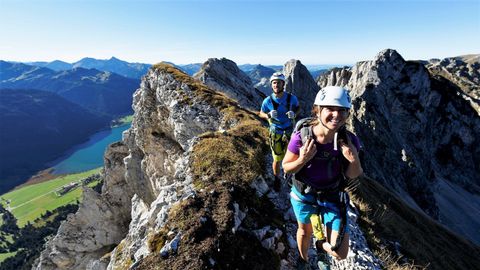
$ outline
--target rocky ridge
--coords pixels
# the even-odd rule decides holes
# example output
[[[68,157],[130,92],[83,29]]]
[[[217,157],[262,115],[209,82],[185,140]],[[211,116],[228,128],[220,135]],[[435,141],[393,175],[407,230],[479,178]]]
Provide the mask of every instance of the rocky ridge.
[[[480,116],[480,55],[476,54],[477,55],[468,55],[456,57],[446,58],[442,60],[436,59],[432,59],[425,63],[426,66],[431,74],[441,76],[452,82],[463,91],[463,97],[468,100]]]
[[[199,269],[208,268],[223,269],[230,266],[245,267],[292,269],[296,258],[295,225],[291,212],[283,218],[281,212],[287,212],[288,198],[270,191],[268,184],[272,180],[265,176],[266,160],[257,156],[268,156],[268,150],[263,139],[266,131],[252,113],[243,110],[234,102],[210,89],[170,66],[161,64],[153,67],[144,78],[140,87],[134,94],[134,119],[131,129],[124,133],[124,141],[111,145],[105,156],[105,183],[101,194],[86,189],[84,199],[78,212],[63,223],[56,237],[50,241],[33,269],[149,269],[163,265],[172,269]],[[239,169],[244,173],[237,172],[234,165],[214,167],[221,171],[209,171],[213,166],[203,163],[210,160],[220,164],[230,164],[236,157],[230,154],[239,142],[244,148],[254,143],[255,147],[242,158],[248,167]],[[364,269],[378,268],[380,263],[369,254],[362,257],[352,256],[342,263],[364,265]],[[362,233],[355,227],[351,229],[360,240]],[[210,141],[215,146],[224,145],[217,151],[211,151]],[[368,253],[366,244],[356,246]],[[218,156],[221,148],[230,155]],[[289,221],[287,227],[278,226],[285,223],[284,218]],[[239,137],[228,142],[235,133]]]
[[[478,114],[460,94],[459,87],[442,77],[431,73],[419,62],[405,61],[396,51],[388,49],[379,53],[374,60],[357,63],[353,68],[335,69],[319,78],[319,86],[334,85],[344,86],[351,90],[354,117],[351,126],[364,142],[366,171],[374,178],[395,191],[413,206],[417,207],[455,231],[478,243],[480,239],[475,231],[480,225],[480,221],[477,214],[480,204],[478,175],[480,151],[479,142],[480,121]],[[469,201],[462,204],[453,198],[468,197]],[[459,217],[458,212],[466,213]]]
[[[153,67],[144,78],[134,97],[135,114],[131,129],[126,132],[122,142],[112,145],[105,156],[105,182],[101,196],[88,192],[78,213],[62,225],[63,232],[52,239],[34,268],[41,269],[164,269],[293,269],[297,253],[295,239],[296,226],[289,205],[286,187],[279,195],[270,189],[270,156],[264,140],[266,130],[252,113],[241,108],[238,104],[168,65],[161,64]],[[350,212],[351,252],[346,260],[334,264],[333,269],[382,269],[382,263],[371,252],[364,236],[376,224],[384,227],[381,232],[397,231],[389,242],[396,252],[402,252],[399,257],[412,258],[412,252],[425,246],[430,258],[438,255],[434,247],[451,247],[475,255],[475,249],[471,249],[448,232],[440,231],[440,235],[448,235],[447,240],[436,242],[428,238],[405,243],[408,237],[402,236],[400,224],[395,218],[393,224],[376,219],[402,214],[402,222],[417,224],[407,228],[411,233],[427,221],[425,216],[392,204],[395,196],[379,189],[369,189],[371,181],[365,181],[353,202],[361,206],[358,212],[352,207]],[[355,116],[350,126],[365,142],[368,174],[379,168],[386,156],[391,164],[408,163],[412,153],[395,148],[398,143],[392,142],[392,150],[383,151],[383,155],[373,151],[375,135],[391,133],[373,124],[386,119],[369,119],[371,115],[377,117],[379,113],[370,111],[380,101],[367,98],[378,96],[379,100],[390,100],[382,95],[391,87],[405,82],[396,72],[407,75],[413,82],[409,89],[423,89],[422,70],[409,65],[393,51],[380,52],[374,61],[359,63],[367,77],[359,76],[359,85],[363,83],[368,90],[358,91],[354,102]],[[381,178],[387,175],[384,170],[374,175],[380,182],[395,183],[394,179]],[[407,198],[414,198],[406,192],[401,182],[396,184],[396,192]],[[101,224],[99,231],[85,221],[88,208],[94,224]],[[422,227],[421,236],[427,236],[433,227]],[[384,243],[369,240],[376,248],[385,249]],[[378,93],[364,94],[372,90],[370,83],[376,83]],[[398,150],[401,155],[398,161],[389,155]],[[356,220],[369,225],[361,230],[356,224]],[[378,202],[369,206],[367,201],[374,197]],[[410,99],[401,99],[401,104],[410,104]],[[112,224],[112,232],[101,229]],[[451,104],[453,114],[458,108],[457,104]],[[402,168],[394,168],[393,173],[402,172]],[[311,250],[312,264],[315,257],[315,251]],[[70,230],[76,231],[71,237],[66,233]],[[409,201],[418,208],[415,198]],[[387,105],[378,107],[387,112]],[[391,77],[386,76],[389,69]]]

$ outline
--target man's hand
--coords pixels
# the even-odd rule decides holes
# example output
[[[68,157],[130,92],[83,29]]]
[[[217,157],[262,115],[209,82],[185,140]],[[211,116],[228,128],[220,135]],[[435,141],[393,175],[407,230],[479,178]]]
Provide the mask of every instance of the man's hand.
[[[277,110],[272,110],[267,114],[269,117],[270,118],[276,119],[278,117],[278,113]]]
[[[288,111],[286,114],[289,119],[294,119],[296,116],[295,112],[292,111]]]

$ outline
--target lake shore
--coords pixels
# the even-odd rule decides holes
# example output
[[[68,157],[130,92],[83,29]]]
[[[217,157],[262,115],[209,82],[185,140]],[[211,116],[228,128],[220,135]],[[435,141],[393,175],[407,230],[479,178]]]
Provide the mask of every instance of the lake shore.
[[[20,185],[16,186],[13,190],[16,190],[21,188],[27,186],[44,182],[54,179],[63,175],[54,175],[53,172],[54,168],[50,168],[43,170],[36,173],[36,174],[32,176],[25,182]]]

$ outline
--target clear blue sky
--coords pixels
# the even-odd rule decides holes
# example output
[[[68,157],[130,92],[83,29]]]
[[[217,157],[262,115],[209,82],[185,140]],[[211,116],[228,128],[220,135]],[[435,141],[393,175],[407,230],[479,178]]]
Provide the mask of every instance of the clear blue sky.
[[[226,57],[240,64],[250,63],[281,64],[293,58],[301,60],[305,64],[352,64],[359,61],[372,59],[381,49],[395,48],[406,60],[440,58],[480,52],[480,0],[461,1],[457,0],[447,0],[399,1],[395,0],[373,1],[246,1],[234,0],[224,1],[200,0],[196,1],[106,0],[0,0],[0,59],[12,61],[49,61],[57,59],[72,63],[84,57],[107,59],[113,56],[131,62],[155,63],[162,61],[170,61],[179,64],[203,62],[212,57]]]

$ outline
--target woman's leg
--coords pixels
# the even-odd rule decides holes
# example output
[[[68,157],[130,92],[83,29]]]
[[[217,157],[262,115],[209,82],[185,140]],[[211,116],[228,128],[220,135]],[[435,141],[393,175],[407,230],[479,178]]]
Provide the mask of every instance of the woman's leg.
[[[297,221],[298,225],[297,233],[296,237],[298,249],[300,254],[300,258],[306,261],[308,260],[308,251],[310,244],[311,238],[313,231],[312,226],[310,222],[310,217],[313,213],[317,213],[317,208],[312,204],[316,201],[312,195],[302,195],[293,185],[290,194],[291,198],[290,199]]]
[[[334,251],[332,250],[332,246],[334,246],[337,240],[340,236],[339,233],[342,223],[342,219],[339,207],[327,203],[321,208],[323,221],[326,226],[326,231],[327,241],[322,244],[323,249],[328,253],[333,256],[337,259],[341,260],[346,258],[348,254],[349,248],[349,239],[348,220],[343,221],[345,225],[344,230],[344,235],[339,247]],[[347,216],[342,217],[347,219]]]
[[[329,241],[324,242],[322,246],[325,251],[339,260],[344,259],[347,257],[349,249],[349,233],[345,231],[344,237],[341,243],[339,248],[335,251],[332,250],[332,246],[336,241],[339,236],[339,235],[338,231],[332,230],[331,228],[327,228],[327,238]]]
[[[305,261],[308,261],[308,251],[310,244],[312,232],[313,232],[311,224],[305,224],[298,221],[298,223],[297,236],[296,234],[298,248],[300,255]]]

